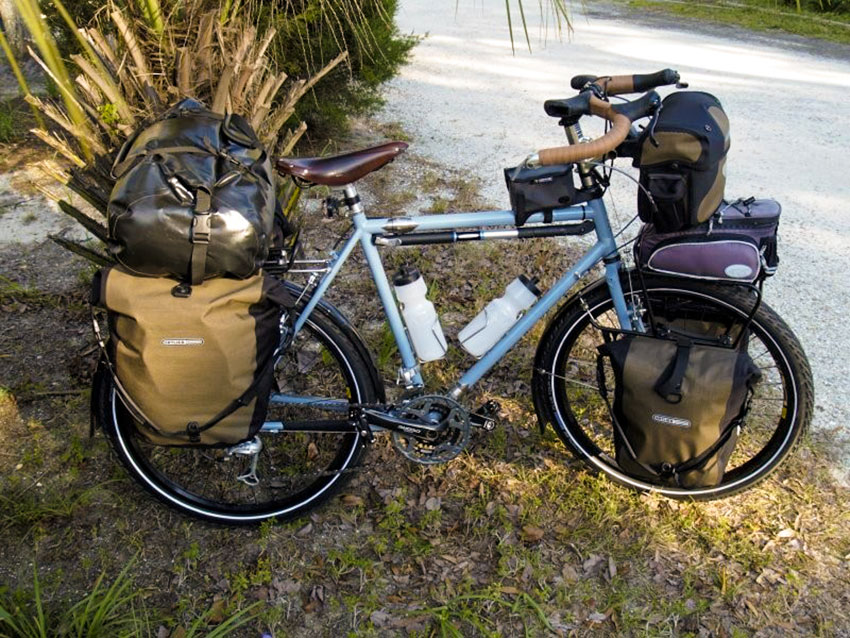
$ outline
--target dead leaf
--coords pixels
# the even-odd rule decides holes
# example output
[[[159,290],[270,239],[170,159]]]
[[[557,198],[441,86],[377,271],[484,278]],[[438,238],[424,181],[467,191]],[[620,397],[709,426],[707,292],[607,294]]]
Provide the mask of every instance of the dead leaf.
[[[583,570],[586,574],[589,573],[602,563],[604,559],[600,555],[592,554],[583,562],[582,566]]]
[[[608,574],[611,581],[617,574],[617,567],[613,557],[609,557],[608,562]]]
[[[514,595],[518,595],[521,593],[520,590],[514,587],[510,586],[502,586],[504,587],[500,587],[500,591],[505,594]]]
[[[359,496],[351,494],[346,494],[340,498],[342,504],[348,507],[356,507],[364,505],[364,499]]]
[[[296,532],[296,536],[303,538],[307,536],[312,532],[313,528],[313,523],[308,523]]]
[[[299,592],[301,589],[301,584],[293,580],[283,580],[277,577],[272,580],[272,587],[280,594],[290,594]]]
[[[162,625],[160,625],[157,630],[157,638],[168,638],[168,632],[167,628]]]
[[[781,539],[784,538],[792,538],[795,534],[795,530],[788,528],[786,528],[778,532],[776,536]]]
[[[598,612],[592,612],[587,618],[588,621],[598,623],[604,622],[608,618],[605,614]]]
[[[385,626],[389,622],[390,618],[389,614],[378,610],[375,610],[370,615],[370,620],[374,626],[379,628]]]
[[[538,527],[529,525],[522,528],[521,532],[521,536],[524,541],[529,542],[536,542],[542,539],[544,535],[544,530]]]
[[[441,505],[441,499],[438,497],[429,497],[425,502],[425,506],[426,510],[430,511],[434,511],[440,509]]]
[[[224,600],[220,599],[214,601],[210,609],[209,622],[215,624],[219,624],[224,621],[224,614],[225,604]]]
[[[181,626],[179,626],[171,633],[170,638],[185,638],[187,632],[185,628]]]
[[[315,460],[319,456],[319,452],[318,448],[315,443],[311,441],[308,446],[307,451],[307,458],[311,461]]]
[[[578,581],[579,577],[578,573],[573,566],[567,564],[561,569],[561,574],[565,582],[570,583],[574,583]]]

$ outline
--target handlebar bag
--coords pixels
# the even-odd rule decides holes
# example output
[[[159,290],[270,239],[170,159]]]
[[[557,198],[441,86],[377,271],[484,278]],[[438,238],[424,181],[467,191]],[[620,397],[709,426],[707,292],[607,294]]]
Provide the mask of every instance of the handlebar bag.
[[[633,162],[640,170],[638,197],[638,213],[644,222],[651,222],[663,232],[673,232],[699,224],[708,220],[722,202],[725,186],[725,163],[730,144],[729,121],[717,97],[704,92],[680,91],[668,95],[662,102],[661,109],[653,126],[648,127],[639,140],[639,152]]]
[[[552,210],[566,207],[586,201],[592,197],[575,189],[573,174],[574,164],[568,164],[531,168],[520,166],[503,169],[512,208],[514,212],[517,226],[523,226],[531,215],[540,212],[544,213],[544,222],[552,222]]]
[[[733,281],[750,283],[774,274],[778,266],[777,236],[781,207],[774,199],[755,200],[751,198],[722,205],[708,222],[674,232],[662,232],[653,224],[647,224],[641,229],[634,247],[635,261],[641,269],[662,274],[717,281]]]
[[[616,461],[625,474],[657,484],[687,488],[714,486],[721,482],[747,413],[753,388],[760,378],[760,372],[744,348],[705,344],[681,335],[673,339],[627,334],[598,348],[597,373],[600,391],[608,403],[604,359],[609,359],[615,380],[614,403],[609,406],[614,424],[614,441]]]
[[[264,421],[273,380],[273,369],[280,340],[280,322],[285,307],[291,307],[291,298],[281,282],[262,272],[243,280],[216,278],[194,287],[191,296],[177,297],[171,293],[176,281],[165,278],[137,277],[118,266],[100,271],[93,280],[92,304],[106,308],[110,337],[105,356],[121,400],[137,424],[137,431],[154,444],[173,446],[229,446],[253,437]]]
[[[194,100],[187,99],[178,103],[157,120],[136,131],[120,150],[112,169],[115,180],[107,210],[110,253],[130,272],[141,275],[174,277],[196,285],[205,279],[225,275],[241,278],[250,277],[258,271],[267,255],[273,227],[275,200],[271,163],[262,145],[246,120],[235,114],[221,115],[210,111]]]

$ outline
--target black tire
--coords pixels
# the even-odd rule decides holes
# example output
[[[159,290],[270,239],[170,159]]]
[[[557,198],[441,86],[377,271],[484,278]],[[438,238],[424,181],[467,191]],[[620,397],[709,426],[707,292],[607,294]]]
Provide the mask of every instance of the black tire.
[[[131,476],[160,501],[189,515],[224,524],[257,524],[268,519],[285,520],[295,518],[329,499],[347,482],[363,456],[364,440],[358,433],[259,433],[264,448],[258,458],[259,485],[250,486],[236,479],[248,470],[250,457],[236,456],[226,460],[226,449],[154,446],[138,433],[135,423],[115,393],[110,374],[100,371],[93,392],[93,410],[116,454]],[[322,303],[313,313],[305,326],[281,358],[276,371],[279,387],[286,393],[336,398],[355,403],[374,403],[384,395],[376,384],[377,374],[357,336],[332,307]],[[270,406],[267,421],[346,419],[346,412],[329,412],[319,407]]]
[[[596,387],[596,346],[602,343],[601,331],[590,322],[589,313],[599,325],[616,327],[607,285],[600,281],[583,291],[564,306],[548,327],[538,347],[533,378],[533,397],[538,416],[544,423],[550,423],[563,442],[580,459],[619,483],[641,491],[655,491],[672,498],[707,500],[729,496],[752,487],[769,475],[794,448],[811,421],[814,400],[811,370],[800,343],[785,322],[763,302],[759,308],[749,329],[749,352],[763,373],[762,381],[757,385],[750,412],[722,481],[716,487],[686,488],[664,486],[625,474],[615,462],[612,427],[608,410]],[[754,306],[755,294],[747,288],[647,277],[646,285],[652,308],[683,317],[688,321],[699,321],[700,312],[705,318],[723,316],[740,325]],[[630,302],[638,300],[644,322],[648,325],[647,301],[633,273],[623,276],[623,287]]]

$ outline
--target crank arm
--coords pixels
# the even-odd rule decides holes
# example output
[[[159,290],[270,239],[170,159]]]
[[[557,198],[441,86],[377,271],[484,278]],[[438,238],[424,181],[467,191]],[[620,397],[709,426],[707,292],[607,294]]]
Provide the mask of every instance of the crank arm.
[[[422,437],[426,437],[442,431],[446,426],[438,424],[431,425],[413,421],[371,409],[364,409],[362,413],[369,425],[374,426],[393,431],[400,431],[415,436]]]

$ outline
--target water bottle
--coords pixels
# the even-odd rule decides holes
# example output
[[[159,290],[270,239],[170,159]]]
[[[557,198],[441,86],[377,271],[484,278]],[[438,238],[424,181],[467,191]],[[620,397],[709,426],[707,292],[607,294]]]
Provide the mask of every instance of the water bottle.
[[[424,362],[440,359],[444,356],[447,350],[447,345],[439,319],[433,304],[425,297],[427,290],[424,280],[417,269],[404,266],[393,276],[393,283],[396,296],[402,307],[401,313],[405,323],[414,349],[419,359]]]
[[[519,318],[524,310],[531,306],[540,295],[540,290],[535,286],[538,281],[536,277],[530,279],[521,275],[508,285],[503,296],[492,301],[459,333],[458,337],[463,348],[477,358],[483,356],[508,330]]]

